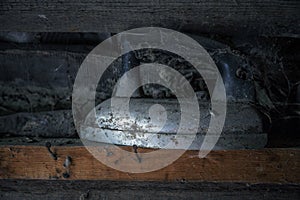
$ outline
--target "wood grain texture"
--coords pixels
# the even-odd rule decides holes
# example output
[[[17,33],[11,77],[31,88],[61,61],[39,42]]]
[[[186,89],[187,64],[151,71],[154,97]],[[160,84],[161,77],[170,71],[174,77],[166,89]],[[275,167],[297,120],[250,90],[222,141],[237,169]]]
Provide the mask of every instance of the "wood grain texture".
[[[260,184],[238,183],[191,182],[151,182],[129,181],[69,181],[29,180],[0,180],[0,198],[4,200],[21,200],[60,199],[67,200],[82,199],[97,200],[102,199],[117,200],[140,199],[163,199],[180,200],[184,199],[195,200],[203,199],[210,200],[274,200],[299,199],[300,193],[300,184]]]
[[[147,181],[222,181],[257,183],[300,183],[300,149],[276,149],[246,150],[212,151],[205,159],[199,159],[198,155],[198,151],[187,151],[176,161],[171,165],[160,170],[148,173],[136,174],[125,173],[118,171],[106,166],[97,160],[83,147],[76,146],[62,147],[55,146],[51,149],[56,152],[58,159],[54,160],[44,146],[2,146],[0,149],[0,179],[56,179],[79,180],[102,180]],[[67,156],[72,157],[72,163],[69,168],[69,177],[63,177],[66,170],[63,166]],[[110,146],[104,146],[108,156],[112,157],[117,160],[120,159],[118,153],[114,151]],[[148,149],[139,149],[139,153],[151,151]],[[132,147],[120,147],[125,150],[132,151]],[[132,165],[137,165],[140,163],[136,160],[132,160]]]
[[[41,31],[52,32],[50,31],[73,32],[118,32],[137,27],[152,26],[156,26],[170,28],[178,30],[188,30],[196,32],[221,33],[230,35],[235,34],[256,34],[283,36],[294,36],[299,37],[299,1],[295,0],[288,1],[280,0],[267,0],[261,1],[239,0],[228,0],[224,1],[214,0],[195,0],[187,2],[184,0],[172,0],[158,1],[136,0],[132,1],[126,0],[90,0],[86,1],[74,0],[65,1],[65,0],[42,1],[36,0],[25,0],[21,1],[11,0],[2,0],[0,4],[0,20],[1,22],[0,31],[31,31],[36,32]]]

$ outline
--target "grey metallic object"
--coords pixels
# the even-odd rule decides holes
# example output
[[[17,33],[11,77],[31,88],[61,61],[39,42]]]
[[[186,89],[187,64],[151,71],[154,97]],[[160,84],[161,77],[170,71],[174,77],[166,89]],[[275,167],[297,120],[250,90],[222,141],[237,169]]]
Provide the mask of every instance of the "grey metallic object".
[[[176,99],[147,99],[140,98],[136,99],[131,99],[129,107],[131,112],[124,118],[120,119],[112,114],[111,109],[111,100],[106,100],[96,107],[96,122],[93,116],[95,113],[91,112],[86,119],[85,123],[81,126],[80,137],[89,141],[102,142],[106,142],[108,138],[111,143],[121,145],[136,145],[141,147],[156,148],[163,148],[170,142],[175,149],[182,149],[176,143],[175,135],[180,121],[180,106]],[[263,125],[261,116],[252,106],[242,103],[228,103],[227,116],[224,128],[220,138],[214,149],[234,149],[257,148],[261,148],[265,146],[267,142],[267,134],[263,132]],[[208,127],[211,116],[219,114],[210,110],[209,102],[199,102],[200,112],[200,122],[196,137],[189,149],[200,149],[202,143]],[[166,123],[160,131],[156,123],[152,123],[148,113],[150,107],[154,104],[161,104],[166,110],[168,115]],[[187,124],[183,129],[188,129],[191,127]],[[187,134],[181,137],[195,137]]]
[[[155,99],[131,99],[131,112],[125,117],[114,116],[112,110],[110,100],[103,102],[97,107],[96,118],[93,117],[94,113],[92,111],[87,117],[85,123],[81,127],[80,138],[98,142],[107,142],[120,145],[135,145],[143,147],[156,148],[164,148],[168,145],[175,149],[182,149],[185,144],[179,144],[177,140],[184,141],[195,140],[188,149],[200,149],[206,135],[212,115],[219,115],[214,111],[211,112],[209,102],[198,100],[200,109],[200,122],[196,137],[193,135],[185,134],[178,136],[177,131],[180,121],[180,107],[176,99],[166,99],[166,97],[171,97],[161,86],[151,85],[147,87],[143,84],[143,90],[146,95]],[[251,80],[251,72],[247,70],[247,60],[232,53],[229,47],[204,38],[198,38],[198,42],[204,44],[211,54],[217,64],[224,81],[228,98],[228,111],[224,128],[220,139],[218,134],[208,136],[208,143],[214,144],[214,139],[219,139],[217,144],[207,146],[214,146],[214,149],[230,149],[261,148],[265,146],[267,142],[267,136],[263,131],[263,121],[259,113],[254,108],[249,105],[249,102],[254,100],[254,86]],[[179,71],[183,71],[185,78],[191,82],[198,84],[201,80],[197,76],[196,70],[189,69],[189,65],[180,58],[173,58],[167,53],[163,53],[156,50],[150,50],[139,55],[150,55],[149,58],[138,57],[141,63],[153,63],[157,62],[162,64],[169,65]],[[168,114],[167,121],[161,130],[159,120],[154,120],[150,118],[148,112],[152,104],[160,104],[165,108]],[[161,72],[160,79],[166,82],[176,83],[181,84],[170,72]],[[188,133],[191,128],[191,124],[185,124],[184,130]],[[118,84],[114,96],[121,98],[122,95],[118,93]],[[195,93],[204,92],[201,86]],[[141,77],[149,75],[141,72],[139,76]],[[215,82],[215,77],[211,75],[211,81]],[[165,92],[165,95],[157,95],[161,91]],[[155,97],[165,97],[164,99],[158,99]],[[219,89],[215,87],[216,93]]]
[[[252,77],[253,76],[250,64],[248,58],[239,54],[239,53],[232,50],[229,46],[211,39],[195,35],[189,35],[204,47],[209,53],[213,59],[217,66],[222,76],[222,77],[226,90],[227,101],[233,101],[244,102],[255,101],[255,92],[254,83]]]
[[[188,35],[195,40],[205,48],[213,59],[217,66],[222,76],[226,90],[227,101],[235,101],[244,102],[255,101],[255,88],[252,76],[252,71],[247,58],[238,54],[238,53],[231,50],[229,46],[207,38],[195,35]],[[172,56],[167,53],[155,50],[148,50],[142,53],[136,53],[141,63],[149,63],[156,62],[164,64],[176,69],[178,71],[190,82],[196,92],[204,92],[205,84],[202,77],[198,74],[196,70],[181,58]],[[159,85],[144,85],[143,88],[144,94],[150,97],[157,98],[170,97],[171,95],[169,90]],[[164,79],[172,80],[172,76],[165,72],[165,77],[160,77]],[[210,81],[215,82],[215,79]]]

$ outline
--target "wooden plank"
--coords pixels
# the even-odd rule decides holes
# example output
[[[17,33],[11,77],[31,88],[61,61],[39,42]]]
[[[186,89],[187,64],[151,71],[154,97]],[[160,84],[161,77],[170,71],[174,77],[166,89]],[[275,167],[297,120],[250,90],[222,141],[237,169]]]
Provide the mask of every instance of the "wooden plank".
[[[180,30],[188,30],[196,32],[221,33],[230,35],[235,34],[256,34],[287,36],[294,36],[299,37],[299,1],[295,0],[290,1],[278,0],[251,1],[247,0],[229,0],[225,1],[211,0],[195,0],[187,2],[184,0],[172,0],[158,1],[136,0],[132,1],[124,0],[90,0],[86,1],[72,0],[67,1],[55,0],[47,2],[36,0],[25,0],[21,1],[11,0],[2,0],[0,4],[0,20],[1,22],[0,31],[22,31],[37,32],[41,31],[84,32],[118,32],[132,28],[148,26],[156,26],[170,28]]]
[[[30,180],[0,180],[0,199],[22,200],[58,199],[70,200],[79,199],[102,199],[117,200],[140,199],[170,199],[175,200],[190,199],[225,200],[274,200],[299,199],[300,191],[300,184],[260,184],[238,183],[224,183],[202,182],[151,182],[129,181],[64,181]]]
[[[74,146],[64,147],[55,146],[51,149],[57,153],[57,161],[52,158],[46,147],[42,146],[2,146],[0,149],[0,179],[57,179],[80,180],[102,180],[147,181],[174,181],[178,180],[187,181],[226,181],[256,183],[300,183],[300,149],[273,149],[251,150],[232,150],[212,151],[205,159],[199,159],[198,155],[198,151],[187,151],[176,161],[171,165],[160,170],[148,173],[126,173],[115,170],[103,164],[97,160],[89,153],[85,147]],[[116,160],[120,159],[120,155],[111,147],[106,145],[105,148],[108,157]],[[69,168],[69,176],[65,176],[66,170],[63,166],[67,156],[71,157],[72,163]],[[139,153],[152,151],[149,149],[139,149]],[[132,160],[132,166],[139,165],[138,160]],[[120,147],[128,151],[133,151],[132,147]],[[140,162],[144,162],[142,156]]]

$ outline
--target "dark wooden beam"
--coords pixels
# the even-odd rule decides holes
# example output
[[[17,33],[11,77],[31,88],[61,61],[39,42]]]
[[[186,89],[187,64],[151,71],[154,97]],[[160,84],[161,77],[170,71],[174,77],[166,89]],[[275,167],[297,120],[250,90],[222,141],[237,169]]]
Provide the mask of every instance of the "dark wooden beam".
[[[282,200],[291,199],[289,200],[299,199],[299,194],[300,186],[293,184],[260,184],[238,183],[223,183],[201,182],[184,182],[180,181],[174,182],[164,182],[116,181],[63,181],[31,180],[0,180],[1,189],[0,194],[1,199],[23,200],[58,199],[71,200],[78,199],[82,200],[87,199],[89,200],[94,199],[125,200],[132,199],[165,199],[180,200],[184,199],[195,200],[203,199],[210,200],[260,200]]]
[[[197,32],[216,33],[226,34],[230,35],[239,34],[269,35],[299,37],[299,10],[300,6],[299,1],[295,0],[290,1],[278,0],[248,1],[250,0],[230,0],[226,1],[210,0],[194,0],[188,2],[184,0],[173,0],[157,1],[137,0],[133,1],[123,0],[90,0],[86,1],[72,0],[67,1],[61,0],[46,1],[32,0],[14,1],[16,0],[2,0],[0,4],[0,20],[1,22],[0,31],[18,31],[39,32],[43,31],[50,32],[118,32],[137,27],[152,26],[164,27],[173,29]]]
[[[251,150],[232,150],[212,151],[205,159],[199,159],[198,155],[198,151],[187,151],[176,161],[170,165],[160,170],[148,173],[126,173],[115,170],[103,164],[97,160],[82,146],[55,146],[51,148],[57,155],[57,160],[53,159],[45,146],[2,146],[0,149],[0,179],[43,179],[47,180],[51,179],[78,180],[107,180],[130,181],[202,181],[237,182],[260,183],[300,183],[300,149],[273,149]],[[105,145],[105,149],[108,153],[109,159],[121,159],[119,154],[110,147]],[[72,163],[69,167],[68,177],[65,173],[68,171],[63,166],[67,156],[71,157]],[[132,166],[140,165],[137,160],[132,160]],[[132,147],[120,147],[125,150],[133,151]],[[138,148],[139,152],[147,152],[151,150],[143,149]],[[141,162],[144,162],[142,155],[141,156]],[[169,150],[175,153],[177,150]]]

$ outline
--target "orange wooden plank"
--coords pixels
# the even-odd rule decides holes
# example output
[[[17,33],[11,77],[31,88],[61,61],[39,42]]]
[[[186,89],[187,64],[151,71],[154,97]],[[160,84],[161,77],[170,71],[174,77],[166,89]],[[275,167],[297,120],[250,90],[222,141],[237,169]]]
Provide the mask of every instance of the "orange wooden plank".
[[[85,147],[79,146],[56,146],[51,148],[57,153],[57,160],[53,159],[45,146],[2,146],[0,149],[0,179],[57,179],[80,180],[98,180],[151,181],[173,181],[177,180],[194,181],[227,181],[257,183],[300,183],[300,170],[299,166],[300,156],[300,149],[273,149],[251,150],[232,150],[212,151],[206,158],[200,159],[198,156],[198,151],[187,151],[176,161],[170,165],[157,171],[146,173],[126,173],[115,170],[101,163],[90,154]],[[72,162],[69,168],[69,177],[64,175],[67,171],[63,165],[66,159],[66,155],[72,157]],[[106,147],[106,150],[110,152],[110,156],[120,159],[118,153],[112,148]],[[129,151],[133,151],[131,147],[120,147]],[[139,165],[139,162],[133,160],[132,165]],[[149,149],[137,149],[141,152],[149,151]]]

